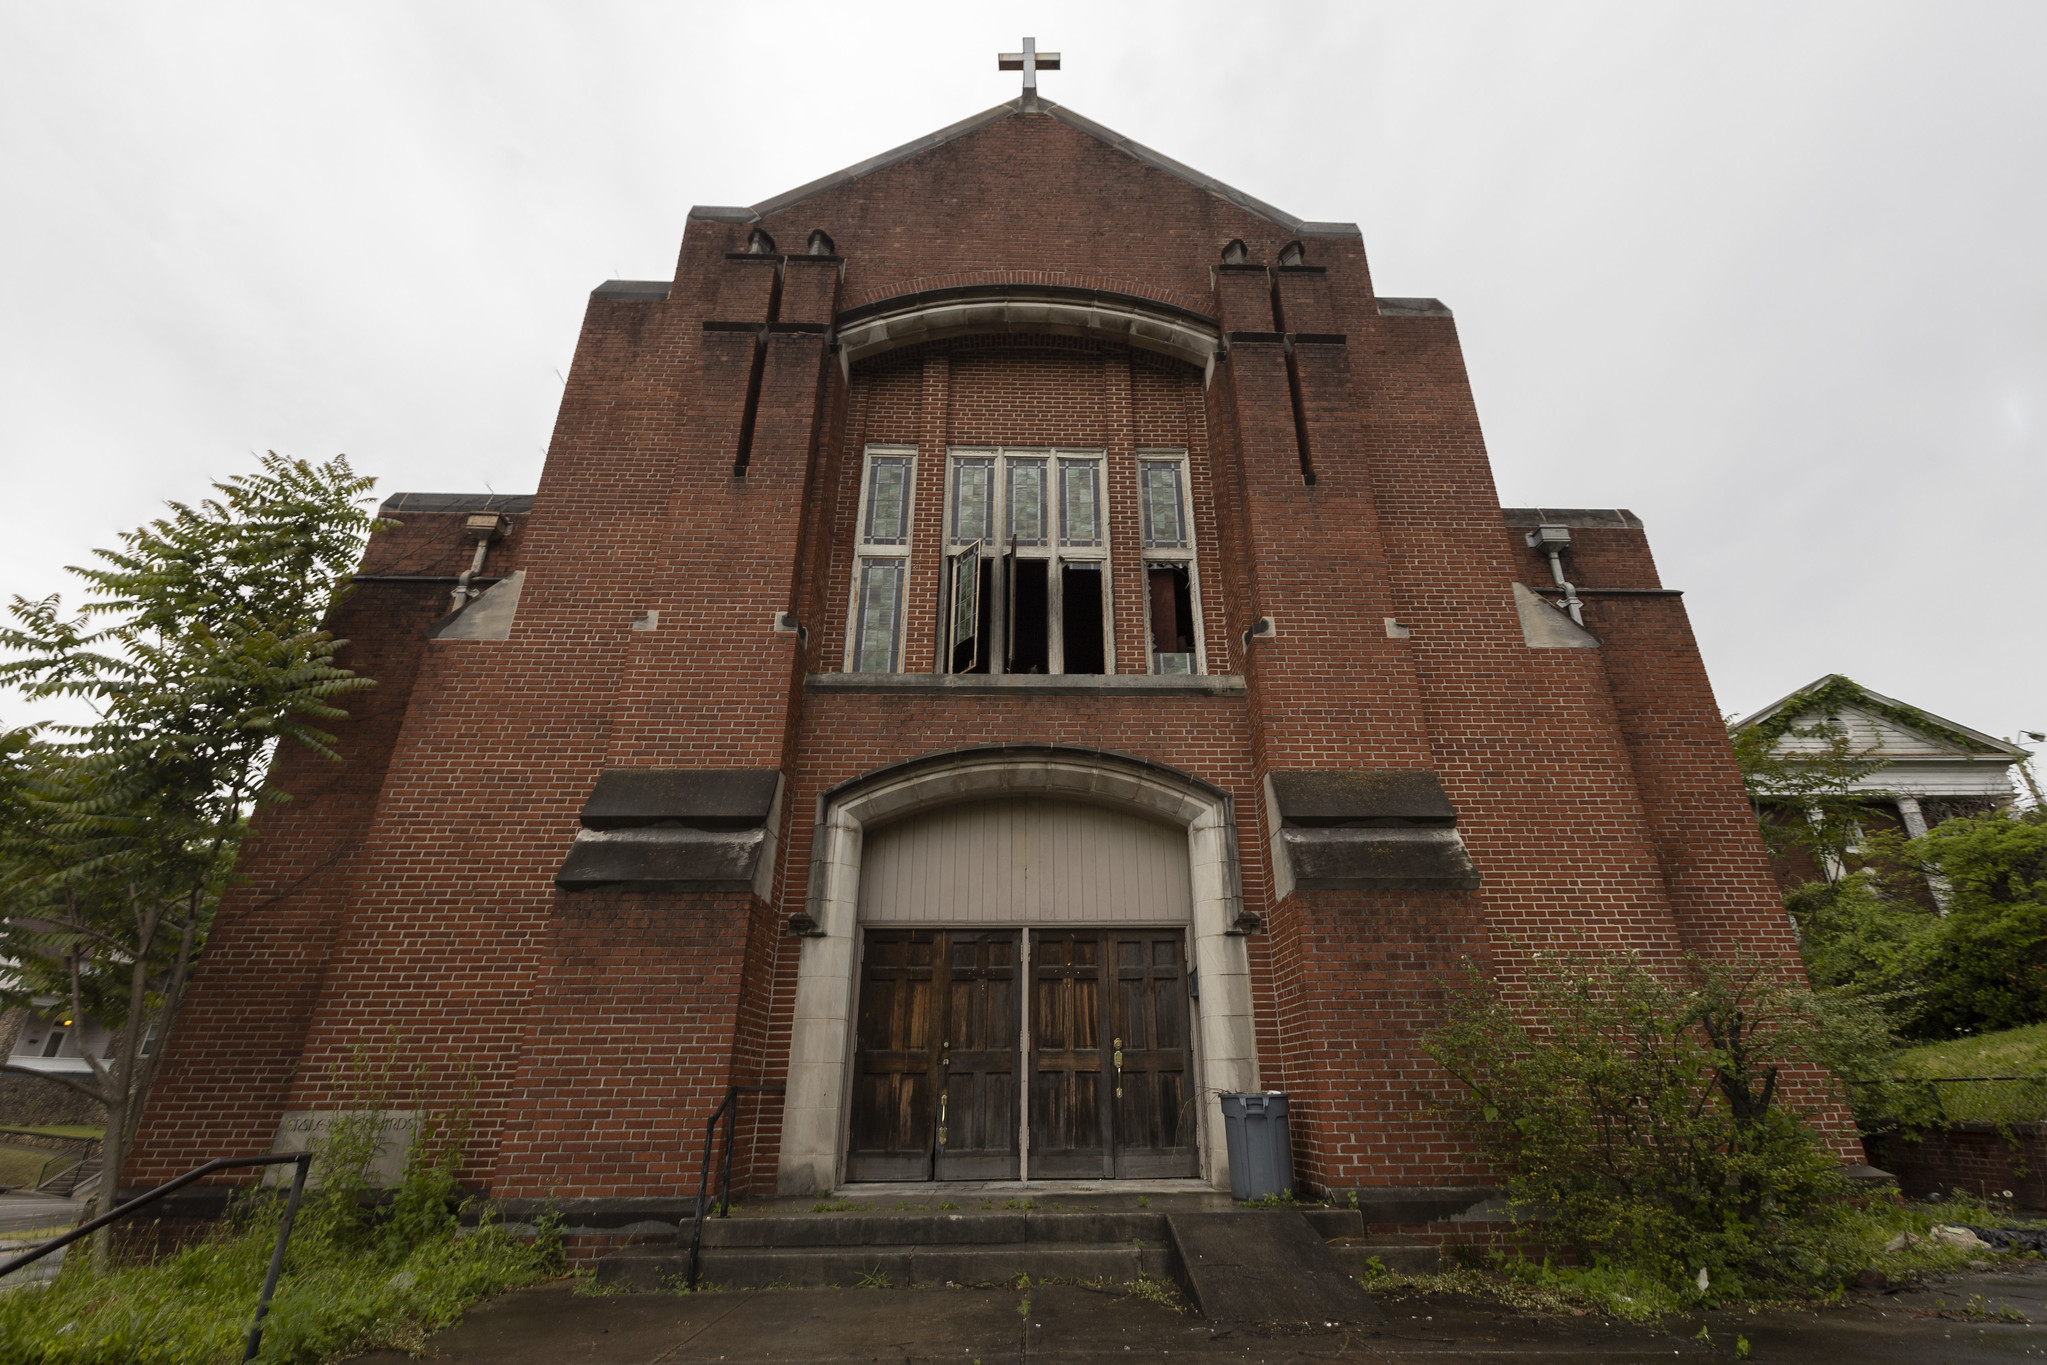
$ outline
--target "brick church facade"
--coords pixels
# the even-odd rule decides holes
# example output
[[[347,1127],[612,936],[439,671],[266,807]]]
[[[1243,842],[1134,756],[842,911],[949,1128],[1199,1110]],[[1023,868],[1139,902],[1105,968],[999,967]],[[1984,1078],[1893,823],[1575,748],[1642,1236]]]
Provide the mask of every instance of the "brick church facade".
[[[1355,225],[1297,220],[1028,92],[1022,98],[756,207],[692,210],[672,282],[611,281],[594,290],[536,495],[394,495],[335,625],[349,665],[380,680],[342,726],[343,767],[284,754],[246,878],[224,905],[123,1183],[146,1186],[212,1156],[261,1150],[344,1100],[336,1079],[351,1047],[394,1045],[447,1091],[476,1086],[465,1182],[503,1199],[626,1199],[693,1193],[704,1120],[740,1084],[736,1189],[804,1195],[876,1180],[1228,1179],[1217,1094],[1286,1090],[1302,1188],[1429,1192],[1489,1182],[1437,1107],[1449,1084],[1418,1043],[1467,958],[1505,975],[1527,943],[1574,936],[1663,956],[1744,948],[1797,957],[1687,619],[1631,513],[1500,507],[1450,311],[1433,300],[1378,297]]]

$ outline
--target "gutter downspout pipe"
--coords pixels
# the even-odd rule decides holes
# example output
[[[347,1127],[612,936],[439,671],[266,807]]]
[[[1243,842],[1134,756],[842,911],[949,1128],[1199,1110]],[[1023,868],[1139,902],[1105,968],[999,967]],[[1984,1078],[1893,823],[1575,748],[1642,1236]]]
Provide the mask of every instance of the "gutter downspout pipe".
[[[1556,586],[1564,593],[1562,605],[1574,623],[1583,626],[1582,603],[1573,584],[1566,578],[1561,561],[1561,553],[1571,542],[1570,527],[1544,523],[1528,533],[1525,540],[1528,547],[1546,552]]]

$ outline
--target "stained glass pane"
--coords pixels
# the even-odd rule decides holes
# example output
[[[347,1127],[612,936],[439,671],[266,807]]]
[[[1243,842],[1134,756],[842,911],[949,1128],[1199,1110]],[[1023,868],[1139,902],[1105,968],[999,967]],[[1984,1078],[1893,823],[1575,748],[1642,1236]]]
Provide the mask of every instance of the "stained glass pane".
[[[858,634],[855,651],[855,672],[893,672],[896,668],[897,627],[904,565],[899,559],[862,559],[861,564]]]
[[[1098,489],[1099,462],[1090,460],[1061,460],[1061,490],[1062,543],[1068,545],[1096,545],[1102,543]]]
[[[865,541],[872,544],[904,544],[907,538],[907,502],[910,461],[907,457],[876,457],[870,460],[867,522]]]
[[[953,609],[951,643],[954,648],[974,639],[978,629],[979,611],[980,561],[979,546],[973,546],[956,556],[954,562]]]
[[[1181,492],[1181,468],[1177,462],[1147,461],[1140,463],[1142,505],[1146,546],[1185,547],[1187,540]]]
[[[988,538],[991,529],[990,498],[993,468],[993,460],[978,459],[955,461],[954,468],[953,544],[964,544]]]
[[[1043,545],[1046,539],[1045,461],[1041,460],[1012,460],[1008,463],[1009,483],[1009,533],[1018,545]]]

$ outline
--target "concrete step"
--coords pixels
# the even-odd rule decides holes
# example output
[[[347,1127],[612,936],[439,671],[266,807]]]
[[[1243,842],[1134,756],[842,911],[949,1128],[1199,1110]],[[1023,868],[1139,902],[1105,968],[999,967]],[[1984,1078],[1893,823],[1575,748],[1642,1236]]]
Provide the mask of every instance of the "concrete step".
[[[1023,1274],[1033,1279],[1130,1281],[1144,1275],[1168,1279],[1175,1274],[1175,1257],[1168,1243],[1057,1241],[1018,1241],[1001,1243],[802,1245],[704,1248],[701,1279],[720,1288],[888,1287],[1003,1284]],[[671,1288],[687,1276],[687,1246],[647,1245],[628,1247],[598,1262],[597,1283],[627,1291],[646,1292]]]
[[[1143,1211],[1035,1211],[979,1212],[849,1212],[753,1215],[744,1213],[730,1218],[707,1217],[703,1225],[704,1248],[884,1247],[1061,1243],[1163,1243],[1168,1237],[1167,1214]],[[693,1226],[684,1222],[678,1238],[686,1244]]]
[[[1354,1277],[1369,1274],[1369,1263],[1374,1257],[1385,1270],[1408,1275],[1437,1274],[1442,1268],[1442,1249],[1435,1244],[1345,1237],[1329,1240],[1328,1245],[1340,1265]]]

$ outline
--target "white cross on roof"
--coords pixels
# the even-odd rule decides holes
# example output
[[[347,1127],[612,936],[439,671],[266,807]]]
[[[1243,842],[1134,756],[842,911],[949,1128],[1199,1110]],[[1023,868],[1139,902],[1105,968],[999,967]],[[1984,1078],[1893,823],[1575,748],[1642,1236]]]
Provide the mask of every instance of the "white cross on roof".
[[[1060,70],[1060,54],[1056,52],[1038,52],[1034,37],[1024,37],[1022,52],[997,54],[999,70],[1023,72],[1023,96],[1028,100],[1035,98],[1037,82],[1036,77],[1037,70]]]

